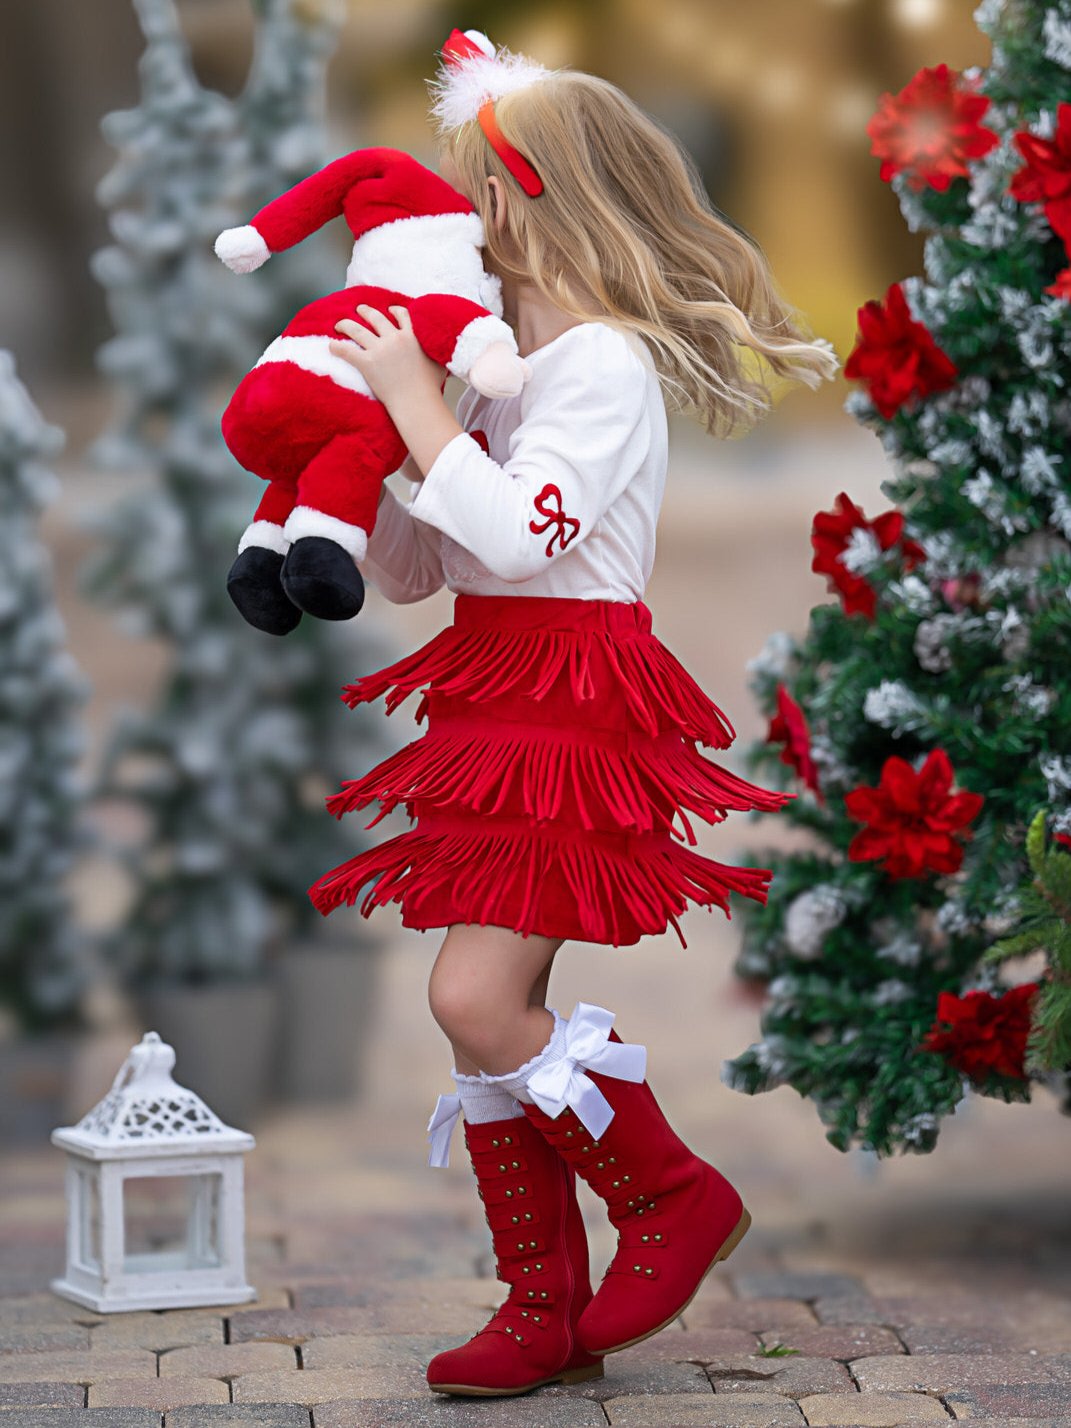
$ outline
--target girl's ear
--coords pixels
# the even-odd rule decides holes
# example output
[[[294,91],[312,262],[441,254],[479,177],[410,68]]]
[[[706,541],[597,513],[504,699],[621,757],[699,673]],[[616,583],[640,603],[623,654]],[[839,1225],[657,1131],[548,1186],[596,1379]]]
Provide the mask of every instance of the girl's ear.
[[[498,177],[493,175],[487,177],[487,182],[490,192],[492,224],[496,233],[500,233],[504,230],[506,216],[505,207],[506,202],[503,187]]]

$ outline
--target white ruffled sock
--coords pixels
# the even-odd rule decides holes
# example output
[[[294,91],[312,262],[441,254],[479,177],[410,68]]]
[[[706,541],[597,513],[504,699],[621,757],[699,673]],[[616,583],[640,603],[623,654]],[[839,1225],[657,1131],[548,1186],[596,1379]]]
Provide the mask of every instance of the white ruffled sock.
[[[466,1075],[453,1068],[451,1073],[456,1084],[464,1119],[473,1125],[524,1116],[524,1112],[516,1099],[502,1086],[485,1084],[480,1075]]]
[[[566,1022],[554,1008],[548,1008],[554,1019],[554,1029],[548,1042],[541,1052],[514,1071],[496,1076],[481,1072],[480,1079],[490,1088],[508,1093],[519,1101],[529,1104],[535,1104],[527,1089],[527,1081],[541,1067],[563,1058],[565,1043],[565,1030]]]

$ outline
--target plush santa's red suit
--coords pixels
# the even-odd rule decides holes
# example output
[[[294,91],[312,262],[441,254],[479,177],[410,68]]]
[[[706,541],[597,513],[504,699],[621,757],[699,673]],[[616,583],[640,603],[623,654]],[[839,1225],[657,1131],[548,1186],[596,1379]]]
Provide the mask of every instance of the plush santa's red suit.
[[[417,340],[429,358],[489,396],[516,395],[529,373],[502,313],[500,280],[482,269],[483,224],[467,199],[406,153],[384,147],[357,151],[337,160],[264,207],[247,226],[225,231],[216,242],[216,252],[233,271],[248,272],[342,213],[355,238],[345,289],[311,302],[295,316],[240,383],[222,418],[223,438],[240,464],[269,483],[252,521],[241,537],[227,587],[246,620],[272,633],[287,633],[305,611],[323,618],[349,618],[361,608],[364,587],[355,563],[363,559],[375,520],[382,480],[402,464],[407,450],[387,412],[356,367],[330,351],[330,342],[344,340],[334,327],[342,317],[364,323],[355,308],[365,303],[388,315],[390,306],[406,306]]]

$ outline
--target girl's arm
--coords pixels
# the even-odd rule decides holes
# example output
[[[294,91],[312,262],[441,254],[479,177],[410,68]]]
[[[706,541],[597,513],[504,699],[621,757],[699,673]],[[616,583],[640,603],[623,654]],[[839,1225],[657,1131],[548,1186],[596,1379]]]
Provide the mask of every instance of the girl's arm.
[[[411,514],[448,535],[478,558],[492,574],[509,583],[520,583],[534,576],[588,536],[611,504],[623,493],[649,452],[647,371],[610,330],[593,325],[570,342],[570,361],[542,360],[522,395],[522,421],[509,440],[509,458],[501,465],[486,455],[472,437],[460,429],[437,449],[411,506]],[[445,432],[425,433],[425,444],[434,445]],[[422,450],[413,453],[421,465]]]
[[[445,579],[440,556],[441,533],[412,517],[408,506],[399,501],[384,483],[381,491],[375,526],[369,538],[366,557],[361,563],[362,572],[367,575],[374,587],[393,603],[412,603],[428,597],[444,585]],[[410,455],[400,470],[411,480],[420,480],[421,473]]]

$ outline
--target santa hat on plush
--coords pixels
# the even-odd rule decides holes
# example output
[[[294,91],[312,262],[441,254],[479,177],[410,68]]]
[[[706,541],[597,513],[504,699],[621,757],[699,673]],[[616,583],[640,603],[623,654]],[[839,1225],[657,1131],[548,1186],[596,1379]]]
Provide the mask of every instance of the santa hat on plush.
[[[421,238],[433,238],[438,228],[462,229],[477,247],[483,243],[482,227],[470,203],[443,180],[404,151],[387,148],[370,148],[353,152],[327,165],[263,207],[247,225],[226,230],[216,239],[215,252],[232,271],[243,273],[259,268],[271,254],[295,245],[334,218],[343,215],[357,243],[367,234],[393,224],[420,225]],[[393,228],[391,239],[401,236]]]
[[[512,53],[503,47],[497,50],[485,34],[479,31],[454,29],[441,49],[443,63],[435,79],[427,83],[433,98],[431,113],[445,132],[473,120],[478,121],[488,140],[528,196],[536,196],[543,191],[542,180],[529,160],[506,139],[498,127],[494,103],[503,96],[550,77],[556,73],[521,55]]]

